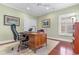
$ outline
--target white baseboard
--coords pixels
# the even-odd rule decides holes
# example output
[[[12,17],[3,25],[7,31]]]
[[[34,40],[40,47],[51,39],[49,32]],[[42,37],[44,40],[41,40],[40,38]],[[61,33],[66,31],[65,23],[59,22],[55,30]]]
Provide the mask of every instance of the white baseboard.
[[[0,44],[8,43],[9,42],[13,42],[15,40],[6,40],[4,41],[0,41]]]
[[[63,41],[72,42],[74,40],[70,39],[65,39],[59,38],[51,37],[47,37],[49,38],[59,40]]]

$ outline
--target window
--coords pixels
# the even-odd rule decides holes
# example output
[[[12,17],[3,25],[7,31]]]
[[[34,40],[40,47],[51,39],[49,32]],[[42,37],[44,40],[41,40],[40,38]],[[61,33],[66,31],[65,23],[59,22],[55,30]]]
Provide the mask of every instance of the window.
[[[61,35],[72,36],[73,32],[73,25],[76,20],[76,14],[75,13],[71,13],[71,14],[60,15],[59,18],[59,35]]]

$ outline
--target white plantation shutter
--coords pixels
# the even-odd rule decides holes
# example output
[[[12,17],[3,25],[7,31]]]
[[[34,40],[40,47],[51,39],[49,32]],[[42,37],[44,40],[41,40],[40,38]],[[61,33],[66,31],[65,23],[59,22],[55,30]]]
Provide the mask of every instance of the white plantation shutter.
[[[72,36],[73,34],[73,24],[75,23],[76,19],[76,15],[73,13],[69,14],[59,16],[59,35],[61,35]]]

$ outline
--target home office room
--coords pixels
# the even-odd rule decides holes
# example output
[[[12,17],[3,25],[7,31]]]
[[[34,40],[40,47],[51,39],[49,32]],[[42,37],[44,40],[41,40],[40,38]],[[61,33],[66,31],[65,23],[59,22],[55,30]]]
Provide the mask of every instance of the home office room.
[[[79,20],[79,4],[77,3],[0,3],[0,55],[78,55],[79,53],[79,45],[78,47],[79,42],[78,37],[79,33],[78,28],[79,22],[78,18]]]

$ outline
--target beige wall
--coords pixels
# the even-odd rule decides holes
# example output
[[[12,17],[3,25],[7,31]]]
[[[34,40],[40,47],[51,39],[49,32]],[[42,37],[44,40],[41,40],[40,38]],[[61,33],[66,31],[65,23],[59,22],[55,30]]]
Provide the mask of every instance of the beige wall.
[[[4,41],[8,41],[13,40],[13,35],[11,31],[10,26],[8,26],[4,25],[4,15],[8,15],[18,17],[20,18],[20,26],[17,27],[17,31],[20,32],[24,31],[24,16],[25,16],[30,19],[30,17],[31,17],[33,16],[29,16],[29,15],[19,11],[15,9],[10,8],[6,6],[0,4],[0,42]],[[27,19],[26,18],[26,20],[27,20]]]
[[[64,41],[64,39],[67,40],[72,40],[73,37],[71,36],[67,36],[59,35],[58,30],[58,16],[64,14],[73,13],[74,12],[79,13],[79,5],[76,5],[71,7],[63,9],[62,9],[58,11],[52,12],[46,15],[42,16],[39,17],[38,21],[37,25],[38,23],[38,29],[43,27],[42,26],[41,20],[46,19],[50,19],[48,18],[52,19],[50,21],[51,27],[46,29],[47,31],[48,37],[57,38],[63,39]]]
[[[29,17],[29,20],[31,18],[32,19],[33,18],[34,20],[34,17],[19,11],[5,6],[0,4],[0,41],[9,41],[13,39],[13,35],[10,29],[10,26],[8,26],[4,25],[4,15],[9,15],[17,17],[20,17],[20,26],[17,27],[17,31],[20,32],[24,31],[24,18],[26,15],[27,19],[26,19],[27,21]],[[41,25],[41,20],[49,18],[51,19],[50,22],[51,20],[50,24],[51,22],[51,27],[46,29],[47,31],[47,33],[49,37],[60,38],[68,40],[68,39],[72,39],[74,37],[66,36],[62,36],[58,34],[58,16],[62,14],[70,13],[74,12],[79,13],[79,5],[75,5],[77,6],[74,6],[67,8],[54,12],[52,12],[46,15],[38,17],[37,23],[38,27],[38,29],[42,28]]]

